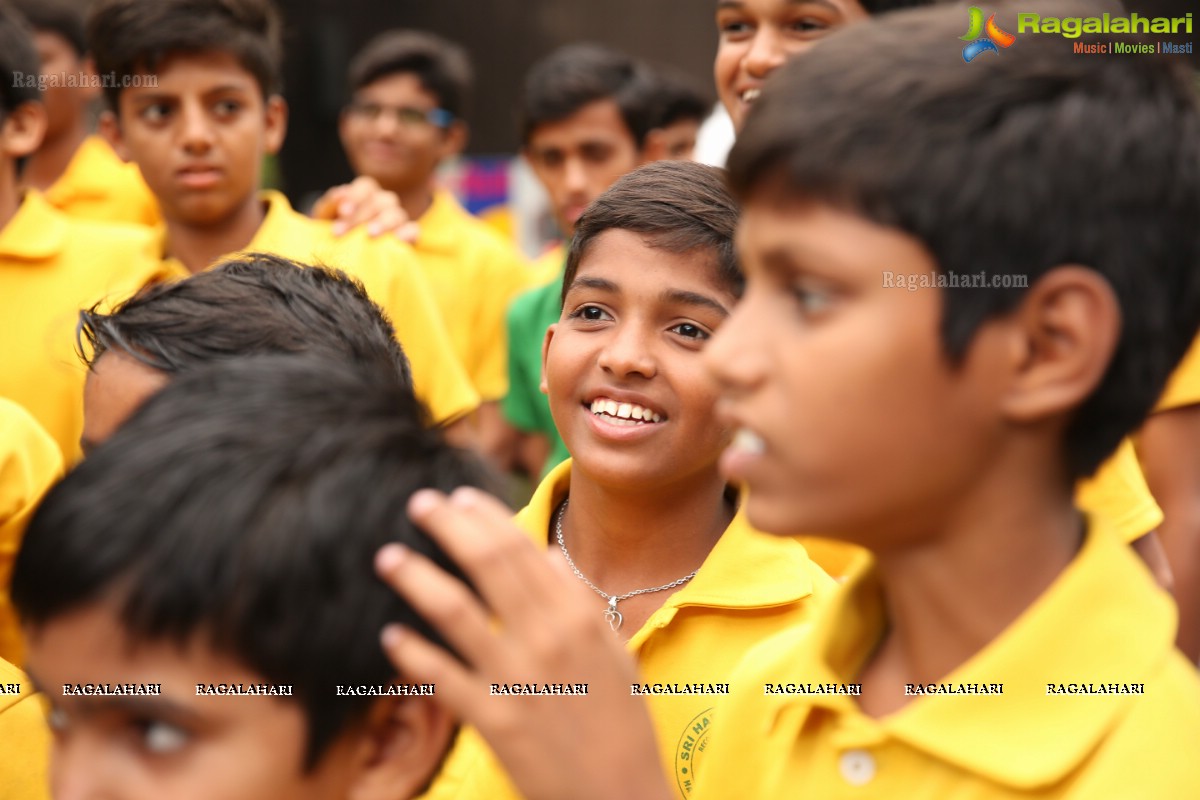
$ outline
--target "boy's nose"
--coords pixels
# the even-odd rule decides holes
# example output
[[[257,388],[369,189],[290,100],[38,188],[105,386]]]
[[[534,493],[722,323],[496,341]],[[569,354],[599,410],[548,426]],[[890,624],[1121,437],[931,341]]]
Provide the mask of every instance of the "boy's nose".
[[[734,394],[757,383],[765,373],[763,349],[756,345],[754,338],[754,320],[743,301],[717,331],[704,349],[701,355],[705,368],[721,387],[723,393]]]
[[[205,152],[213,145],[213,131],[206,114],[200,109],[186,107],[181,110],[182,122],[182,139],[184,147],[190,152]]]
[[[788,54],[780,31],[773,26],[765,25],[758,29],[751,43],[751,47],[744,58],[743,65],[746,71],[755,78],[764,79],[772,72],[786,62]]]
[[[564,188],[572,195],[582,195],[586,193],[588,185],[588,171],[580,158],[568,158],[564,165]]]
[[[607,372],[619,377],[638,375],[644,378],[651,378],[657,373],[656,362],[647,344],[645,334],[631,325],[615,331],[600,353],[598,360],[599,366]]]

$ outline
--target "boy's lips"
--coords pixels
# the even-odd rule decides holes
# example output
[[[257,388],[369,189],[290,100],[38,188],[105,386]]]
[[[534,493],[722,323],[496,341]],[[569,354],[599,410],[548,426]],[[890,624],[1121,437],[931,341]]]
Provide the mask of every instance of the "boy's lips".
[[[188,166],[177,171],[176,175],[180,184],[187,188],[198,189],[210,188],[219,183],[223,175],[223,171],[214,166]]]
[[[621,393],[597,393],[580,405],[587,414],[589,427],[602,438],[626,441],[639,439],[652,434],[662,427],[668,419],[667,414],[644,397]]]
[[[735,480],[750,484],[752,466],[766,453],[766,443],[758,433],[746,427],[738,427],[732,440],[720,457],[719,465],[721,473],[727,480]]]

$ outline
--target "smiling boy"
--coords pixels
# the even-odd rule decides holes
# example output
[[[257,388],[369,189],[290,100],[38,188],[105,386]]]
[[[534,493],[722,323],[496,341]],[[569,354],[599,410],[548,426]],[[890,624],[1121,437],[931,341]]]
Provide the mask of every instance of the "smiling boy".
[[[807,621],[834,586],[794,540],[768,538],[751,529],[737,509],[736,494],[718,473],[716,460],[729,441],[729,428],[712,423],[716,388],[703,369],[702,354],[739,299],[742,280],[732,247],[737,211],[719,170],[689,162],[662,162],[642,167],[620,179],[580,216],[565,271],[560,319],[546,331],[543,349],[543,389],[572,459],[550,473],[516,521],[538,548],[553,554],[591,594],[590,612],[637,658],[642,686],[721,686],[742,652],[771,633]],[[658,757],[684,798],[696,780],[693,765],[706,737],[722,723],[711,715],[720,689],[706,692],[653,694],[648,701],[659,737]],[[466,733],[429,797],[489,800],[519,797],[474,731]],[[597,701],[589,698],[571,706],[582,726]]]
[[[50,492],[31,524],[14,573],[13,595],[27,629],[29,673],[48,703],[53,740],[50,775],[52,794],[61,800],[100,796],[122,800],[396,800],[414,795],[433,775],[453,735],[454,723],[425,689],[400,680],[378,648],[377,626],[393,619],[416,621],[410,610],[369,574],[371,555],[384,542],[401,540],[448,564],[403,517],[404,500],[418,486],[480,485],[479,467],[423,425],[411,389],[393,375],[310,355],[248,357],[179,376]],[[77,687],[134,687],[135,692],[108,694]]]
[[[278,16],[268,0],[103,0],[92,9],[87,34],[100,73],[115,75],[114,85],[104,90],[109,109],[101,125],[120,156],[136,163],[159,202],[165,222],[164,253],[180,276],[203,270],[222,257],[241,250],[271,252],[306,263],[320,262],[342,269],[363,281],[372,297],[389,313],[412,364],[416,389],[439,423],[462,422],[478,405],[478,397],[457,360],[427,284],[414,261],[411,249],[389,238],[370,239],[364,230],[335,239],[330,227],[294,212],[280,193],[258,191],[262,159],[282,146],[286,125],[286,106],[279,93],[280,49]]]

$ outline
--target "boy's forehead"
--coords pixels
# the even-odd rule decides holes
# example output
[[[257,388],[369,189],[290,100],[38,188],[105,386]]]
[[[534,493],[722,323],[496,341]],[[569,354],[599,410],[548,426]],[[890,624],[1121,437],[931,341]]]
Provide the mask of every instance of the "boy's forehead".
[[[718,273],[718,254],[710,248],[698,248],[681,254],[655,245],[653,236],[614,227],[599,234],[580,260],[572,287],[589,287],[618,293],[631,292],[647,292],[659,298],[679,297],[688,294],[700,294],[718,300],[725,309],[734,301],[736,295]]]
[[[429,90],[417,73],[406,70],[397,70],[378,76],[357,88],[353,93],[357,96],[395,97],[400,96],[406,97],[421,96],[432,100],[436,103],[441,101],[436,94]]]
[[[628,127],[616,101],[611,98],[602,98],[583,105],[573,113],[561,119],[543,122],[537,125],[529,135],[527,147],[533,150],[580,146],[591,142],[606,144],[624,141],[633,143],[636,139]]]
[[[153,81],[140,81],[141,85],[123,89],[126,94],[147,93],[202,92],[222,88],[259,93],[259,85],[256,78],[232,53],[216,50],[172,51],[167,53],[152,66],[145,60],[140,61],[135,70],[136,75],[155,78]]]

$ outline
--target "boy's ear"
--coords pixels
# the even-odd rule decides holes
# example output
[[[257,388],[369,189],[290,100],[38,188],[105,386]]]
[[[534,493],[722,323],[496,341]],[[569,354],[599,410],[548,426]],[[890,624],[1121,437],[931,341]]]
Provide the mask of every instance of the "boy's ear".
[[[348,800],[397,800],[414,797],[428,785],[451,745],[456,724],[449,713],[429,697],[386,698],[375,704],[369,711],[364,730],[359,731],[354,764],[354,776],[347,795]]]
[[[264,111],[265,116],[264,137],[265,150],[268,154],[273,155],[277,154],[283,145],[286,135],[288,116],[288,107],[282,96],[273,95],[266,100]]]
[[[1084,402],[1100,383],[1115,351],[1121,324],[1120,306],[1111,285],[1096,271],[1082,266],[1064,265],[1050,270],[1033,284],[1007,323],[1012,326],[1012,379],[1002,400],[1002,412],[1013,422],[1031,423],[1069,412]]]
[[[6,158],[14,160],[32,155],[40,146],[46,130],[47,118],[44,106],[39,102],[24,102],[7,114],[0,129],[0,145]]]
[[[110,110],[104,110],[100,115],[98,121],[98,130],[121,160],[126,163],[130,163],[132,159],[124,141],[123,132],[116,114]]]
[[[546,367],[548,351],[558,323],[549,325],[546,331],[543,342],[542,351],[542,365],[539,389],[544,394],[548,394],[548,386],[546,376]]]

